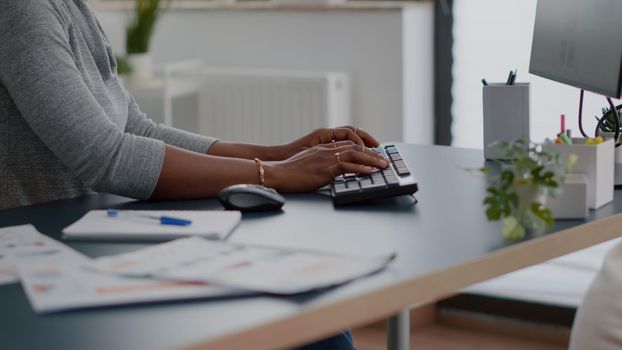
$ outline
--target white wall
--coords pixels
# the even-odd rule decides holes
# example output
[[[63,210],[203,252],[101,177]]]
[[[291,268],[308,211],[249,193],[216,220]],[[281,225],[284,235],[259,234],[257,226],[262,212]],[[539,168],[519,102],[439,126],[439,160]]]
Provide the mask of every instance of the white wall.
[[[430,94],[420,93],[407,96],[422,112],[413,111],[408,114],[414,121],[409,124],[425,125],[408,133],[404,129],[403,68],[404,63],[402,10],[398,9],[385,10],[277,11],[172,10],[165,14],[157,28],[152,46],[156,64],[191,58],[204,58],[207,65],[279,69],[343,71],[350,74],[352,89],[352,119],[354,123],[372,132],[383,140],[404,141],[404,135],[409,134],[411,142],[432,143],[431,113],[433,101]],[[98,11],[98,16],[110,39],[116,52],[122,53],[124,45],[124,30],[127,14],[119,11]],[[420,22],[425,27],[408,26],[413,31],[407,39],[422,42],[420,53],[427,56],[417,60],[409,59],[419,65],[431,65],[432,7],[430,3],[421,6],[430,20]],[[433,86],[430,66],[422,66],[418,69],[409,68],[409,73],[420,76],[411,92]],[[417,118],[424,119],[417,123]]]
[[[518,81],[526,81],[531,83],[531,139],[539,143],[547,137],[552,137],[559,132],[559,117],[563,112],[567,117],[567,127],[571,128],[575,135],[579,135],[577,120],[579,90],[532,75],[528,74],[529,62],[535,15],[536,0],[455,0],[454,49],[454,81],[453,94],[454,98],[453,111],[455,120],[452,129],[455,146],[474,148],[483,148],[482,109],[482,88],[481,79],[485,78],[490,82],[505,81],[510,69],[518,68]],[[604,98],[587,93],[584,112],[586,132],[593,134],[595,123],[594,115],[600,115],[600,109],[607,104]]]

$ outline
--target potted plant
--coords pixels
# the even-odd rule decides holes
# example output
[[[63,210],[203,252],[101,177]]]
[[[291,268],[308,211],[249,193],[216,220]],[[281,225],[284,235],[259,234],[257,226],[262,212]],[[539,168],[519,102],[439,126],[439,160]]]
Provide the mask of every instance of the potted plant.
[[[553,227],[554,221],[551,210],[546,207],[546,198],[560,193],[566,172],[571,165],[564,164],[561,155],[545,152],[540,145],[531,144],[522,140],[517,140],[512,142],[504,142],[496,143],[493,147],[498,147],[506,159],[514,159],[510,161],[493,161],[488,165],[478,170],[488,178],[490,182],[484,202],[487,218],[492,221],[502,220],[502,233],[505,238],[514,240],[523,238],[528,231],[538,234]],[[576,157],[570,157],[568,163],[576,163]]]
[[[135,0],[135,8],[133,16],[126,29],[126,46],[127,58],[129,65],[133,68],[132,79],[138,81],[147,81],[151,79],[153,74],[153,64],[152,57],[149,51],[151,38],[161,10],[161,3],[168,0]]]

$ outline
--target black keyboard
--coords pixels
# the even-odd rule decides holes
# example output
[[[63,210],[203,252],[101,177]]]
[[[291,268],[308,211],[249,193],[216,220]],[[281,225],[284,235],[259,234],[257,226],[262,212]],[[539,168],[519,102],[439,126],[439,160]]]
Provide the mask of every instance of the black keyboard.
[[[411,195],[418,191],[418,185],[416,179],[400,154],[396,146],[392,145],[372,149],[377,153],[387,157],[390,161],[390,165],[385,169],[375,171],[369,175],[365,175],[347,174],[336,178],[331,185],[331,193],[333,197],[334,205],[343,205],[367,201],[375,199],[405,195]]]

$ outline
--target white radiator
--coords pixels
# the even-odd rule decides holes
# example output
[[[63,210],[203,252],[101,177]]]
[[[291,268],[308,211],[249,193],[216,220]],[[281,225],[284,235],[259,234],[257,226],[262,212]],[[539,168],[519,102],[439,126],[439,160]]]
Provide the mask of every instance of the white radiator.
[[[199,110],[200,111],[199,128],[200,133],[218,137],[224,140],[265,144],[278,144],[288,142],[316,128],[350,124],[350,89],[348,76],[344,73],[328,72],[311,72],[241,69],[204,68]]]

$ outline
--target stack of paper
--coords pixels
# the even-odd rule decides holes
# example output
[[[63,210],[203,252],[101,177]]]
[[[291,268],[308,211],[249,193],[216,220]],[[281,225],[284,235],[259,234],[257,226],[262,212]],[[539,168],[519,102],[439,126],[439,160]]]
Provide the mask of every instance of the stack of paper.
[[[40,313],[49,313],[74,309],[161,301],[182,300],[227,296],[233,296],[249,294],[249,292],[201,283],[166,281],[152,279],[132,278],[103,273],[98,273],[75,264],[60,263],[54,264],[21,266],[19,270],[23,287],[34,310]]]
[[[181,281],[206,282],[257,291],[279,294],[294,294],[341,284],[359,277],[381,270],[393,259],[395,255],[378,257],[355,257],[319,252],[211,241],[195,237],[178,240],[147,248],[136,252],[96,259],[91,266],[100,271],[126,276],[145,277]]]
[[[0,229],[0,281],[11,282],[17,281],[19,277],[34,310],[40,313],[46,313],[73,309],[134,303],[245,295],[259,292],[281,294],[293,294],[338,285],[383,269],[395,256],[369,257],[355,257],[329,253],[260,246],[254,246],[218,241],[210,241],[197,237],[185,238],[150,247],[134,252],[91,260],[59,242],[37,232],[34,227],[27,225]]]
[[[46,236],[41,234],[31,225],[23,225],[0,229],[0,285],[5,284],[19,282],[17,266],[27,263],[41,263],[45,264],[64,263],[64,262],[74,264],[83,263],[88,260],[85,256],[62,244]]]

